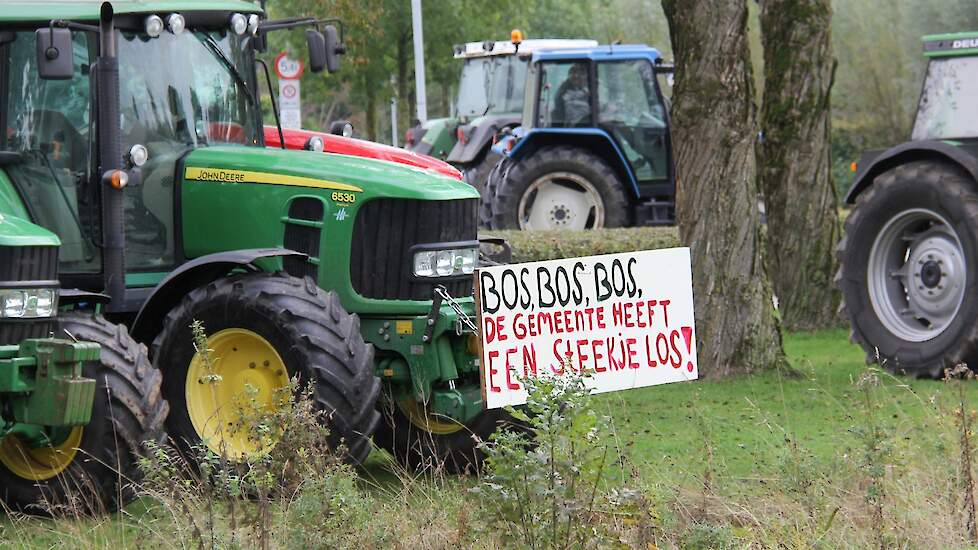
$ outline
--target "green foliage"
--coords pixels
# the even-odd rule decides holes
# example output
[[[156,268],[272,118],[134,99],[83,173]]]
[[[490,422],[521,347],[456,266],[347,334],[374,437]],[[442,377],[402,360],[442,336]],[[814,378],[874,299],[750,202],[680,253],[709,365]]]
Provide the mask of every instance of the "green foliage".
[[[502,540],[511,547],[534,548],[594,548],[606,546],[608,539],[601,522],[594,521],[599,488],[606,474],[609,447],[600,441],[601,434],[608,431],[608,419],[598,415],[592,407],[583,376],[568,376],[556,378],[532,378],[524,381],[529,393],[526,409],[510,408],[510,413],[528,426],[529,434],[516,431],[502,431],[494,434],[491,441],[481,445],[487,456],[487,470],[483,482],[472,491],[480,496],[489,516],[488,527],[501,535]]]
[[[640,228],[624,228],[581,231],[541,231],[527,232],[514,230],[492,231],[486,233],[506,239],[513,251],[513,262],[519,263],[562,258],[606,254],[675,247],[681,246],[676,227],[642,227]]]

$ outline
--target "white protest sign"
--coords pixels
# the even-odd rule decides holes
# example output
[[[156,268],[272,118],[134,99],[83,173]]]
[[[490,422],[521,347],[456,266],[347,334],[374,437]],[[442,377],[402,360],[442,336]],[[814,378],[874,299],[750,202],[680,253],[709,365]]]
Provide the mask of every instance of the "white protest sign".
[[[301,129],[301,93],[300,78],[304,69],[302,61],[288,58],[286,53],[282,52],[276,57],[274,65],[276,74],[279,78],[279,108],[280,122],[283,128]]]
[[[582,371],[593,394],[696,379],[698,375],[695,336],[690,258],[688,247],[480,268],[477,274],[476,296],[480,315],[482,386],[486,409],[526,403],[527,393],[521,380],[533,376],[558,376]]]

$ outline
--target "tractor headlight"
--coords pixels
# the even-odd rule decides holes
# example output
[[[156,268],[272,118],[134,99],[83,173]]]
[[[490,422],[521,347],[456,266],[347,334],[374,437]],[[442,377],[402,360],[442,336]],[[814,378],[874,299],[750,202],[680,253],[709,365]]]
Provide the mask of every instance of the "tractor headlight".
[[[248,26],[247,30],[250,35],[255,36],[257,35],[258,30],[260,22],[259,16],[255,14],[250,14],[248,17]]]
[[[0,318],[41,318],[54,316],[57,308],[57,292],[53,289],[12,289],[8,290],[0,290]]]
[[[179,13],[175,13],[168,16],[166,21],[168,28],[172,34],[177,35],[181,34],[185,29],[186,22],[183,16]]]
[[[324,149],[324,142],[321,136],[311,136],[307,141],[305,145],[306,150],[317,152],[322,152]]]
[[[238,13],[233,13],[230,19],[230,29],[237,35],[243,35],[247,31],[248,27],[248,21],[244,14]]]
[[[157,15],[153,14],[148,16],[144,19],[145,33],[150,37],[155,38],[161,35],[164,28],[164,21]]]
[[[413,259],[413,274],[417,277],[444,277],[464,275],[469,275],[473,273],[478,259],[478,248],[460,248],[459,249],[429,250],[416,252]]]

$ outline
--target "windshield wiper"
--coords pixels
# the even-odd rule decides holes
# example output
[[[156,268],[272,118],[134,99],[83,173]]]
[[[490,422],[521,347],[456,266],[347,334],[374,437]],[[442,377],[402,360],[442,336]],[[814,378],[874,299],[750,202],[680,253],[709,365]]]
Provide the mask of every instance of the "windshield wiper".
[[[243,89],[251,103],[257,107],[257,100],[247,85],[243,77],[234,64],[211,36],[206,34],[196,34],[198,38],[225,67],[231,74],[234,78],[237,84]]]

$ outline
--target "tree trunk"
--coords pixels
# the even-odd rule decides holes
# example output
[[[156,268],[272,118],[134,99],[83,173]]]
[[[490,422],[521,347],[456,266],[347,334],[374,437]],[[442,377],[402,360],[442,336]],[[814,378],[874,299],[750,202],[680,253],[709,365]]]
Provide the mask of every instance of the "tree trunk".
[[[765,263],[764,236],[760,222],[755,149],[757,128],[746,26],[748,12],[745,0],[662,0],[671,35],[676,71],[672,117],[674,153],[678,185],[677,214],[681,240],[691,248],[700,372],[711,377],[779,366],[783,360],[781,334]]]
[[[761,0],[761,25],[765,65],[765,84],[761,117],[763,137],[759,152],[761,190],[764,194],[769,232],[768,251],[774,289],[779,300],[783,323],[790,329],[812,330],[836,324],[838,299],[832,281],[836,265],[833,250],[840,233],[836,191],[831,178],[829,97],[833,82],[834,68],[830,39],[831,0]]]

